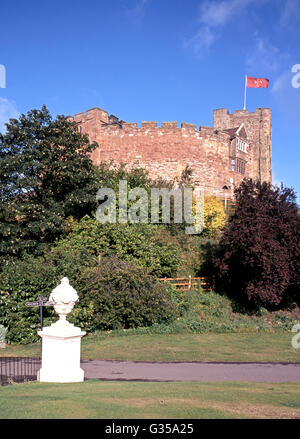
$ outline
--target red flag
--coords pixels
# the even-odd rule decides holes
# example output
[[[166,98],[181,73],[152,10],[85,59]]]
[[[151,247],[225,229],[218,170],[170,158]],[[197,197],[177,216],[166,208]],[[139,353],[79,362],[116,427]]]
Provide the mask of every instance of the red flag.
[[[269,79],[263,78],[256,78],[248,77],[247,75],[247,81],[246,86],[252,88],[267,88],[269,84]]]

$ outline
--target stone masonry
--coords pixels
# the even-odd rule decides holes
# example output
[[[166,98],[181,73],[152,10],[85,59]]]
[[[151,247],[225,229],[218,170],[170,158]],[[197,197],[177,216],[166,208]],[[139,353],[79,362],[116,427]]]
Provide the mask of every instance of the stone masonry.
[[[117,163],[125,163],[131,166],[140,166],[147,169],[151,178],[161,177],[168,180],[180,177],[183,170],[188,164],[193,170],[193,182],[195,186],[203,188],[206,193],[215,195],[224,199],[225,189],[229,198],[233,196],[233,190],[246,176],[263,181],[272,182],[272,141],[271,110],[267,108],[262,108],[250,113],[246,110],[238,110],[231,114],[225,109],[214,110],[214,118],[213,127],[200,126],[199,131],[194,124],[182,123],[181,127],[177,127],[177,122],[162,122],[161,126],[157,126],[157,122],[142,122],[139,128],[136,123],[127,123],[99,108],[93,108],[84,113],[77,114],[71,119],[77,122],[79,131],[88,134],[90,141],[96,141],[99,146],[91,155],[93,162],[98,165],[101,161],[113,161]]]

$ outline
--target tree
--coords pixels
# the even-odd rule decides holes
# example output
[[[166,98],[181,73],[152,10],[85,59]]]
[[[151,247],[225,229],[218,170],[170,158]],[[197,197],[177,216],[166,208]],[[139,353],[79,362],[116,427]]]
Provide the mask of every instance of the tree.
[[[39,255],[45,247],[61,234],[65,218],[71,215],[78,219],[96,209],[96,194],[95,177],[92,162],[89,157],[89,153],[97,147],[96,143],[90,143],[88,137],[79,133],[75,122],[71,122],[65,116],[58,116],[54,121],[44,105],[41,110],[33,110],[21,115],[19,119],[11,119],[4,134],[0,134],[0,199],[1,203],[0,220],[0,260],[4,260],[12,256],[19,257],[25,252]]]
[[[216,284],[218,290],[222,290],[242,304],[255,307],[262,306],[271,309],[283,307],[294,301],[300,302],[299,292],[300,286],[300,219],[296,202],[296,196],[291,188],[275,187],[268,183],[256,182],[250,179],[244,181],[236,191],[236,208],[226,227],[215,256]]]
[[[222,201],[214,196],[210,195],[206,195],[204,198],[204,232],[209,235],[213,235],[224,227],[226,222],[226,215],[224,207]]]

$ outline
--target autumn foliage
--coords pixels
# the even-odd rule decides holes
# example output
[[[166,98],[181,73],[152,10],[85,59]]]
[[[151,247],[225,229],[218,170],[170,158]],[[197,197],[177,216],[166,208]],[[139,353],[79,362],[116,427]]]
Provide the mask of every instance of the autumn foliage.
[[[204,197],[204,225],[205,231],[209,233],[209,234],[213,234],[224,228],[226,221],[226,215],[223,203],[221,200],[212,195],[208,195]]]

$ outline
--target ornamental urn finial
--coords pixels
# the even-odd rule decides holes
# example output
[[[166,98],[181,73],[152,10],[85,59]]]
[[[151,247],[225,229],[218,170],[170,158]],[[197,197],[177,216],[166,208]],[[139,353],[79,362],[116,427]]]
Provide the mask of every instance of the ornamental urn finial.
[[[71,312],[75,304],[79,299],[78,295],[76,291],[69,283],[69,279],[65,276],[61,281],[61,282],[52,292],[49,298],[49,301],[53,302],[55,311],[59,316],[59,320],[53,325],[58,326],[70,326],[70,323],[66,320],[66,316]]]

